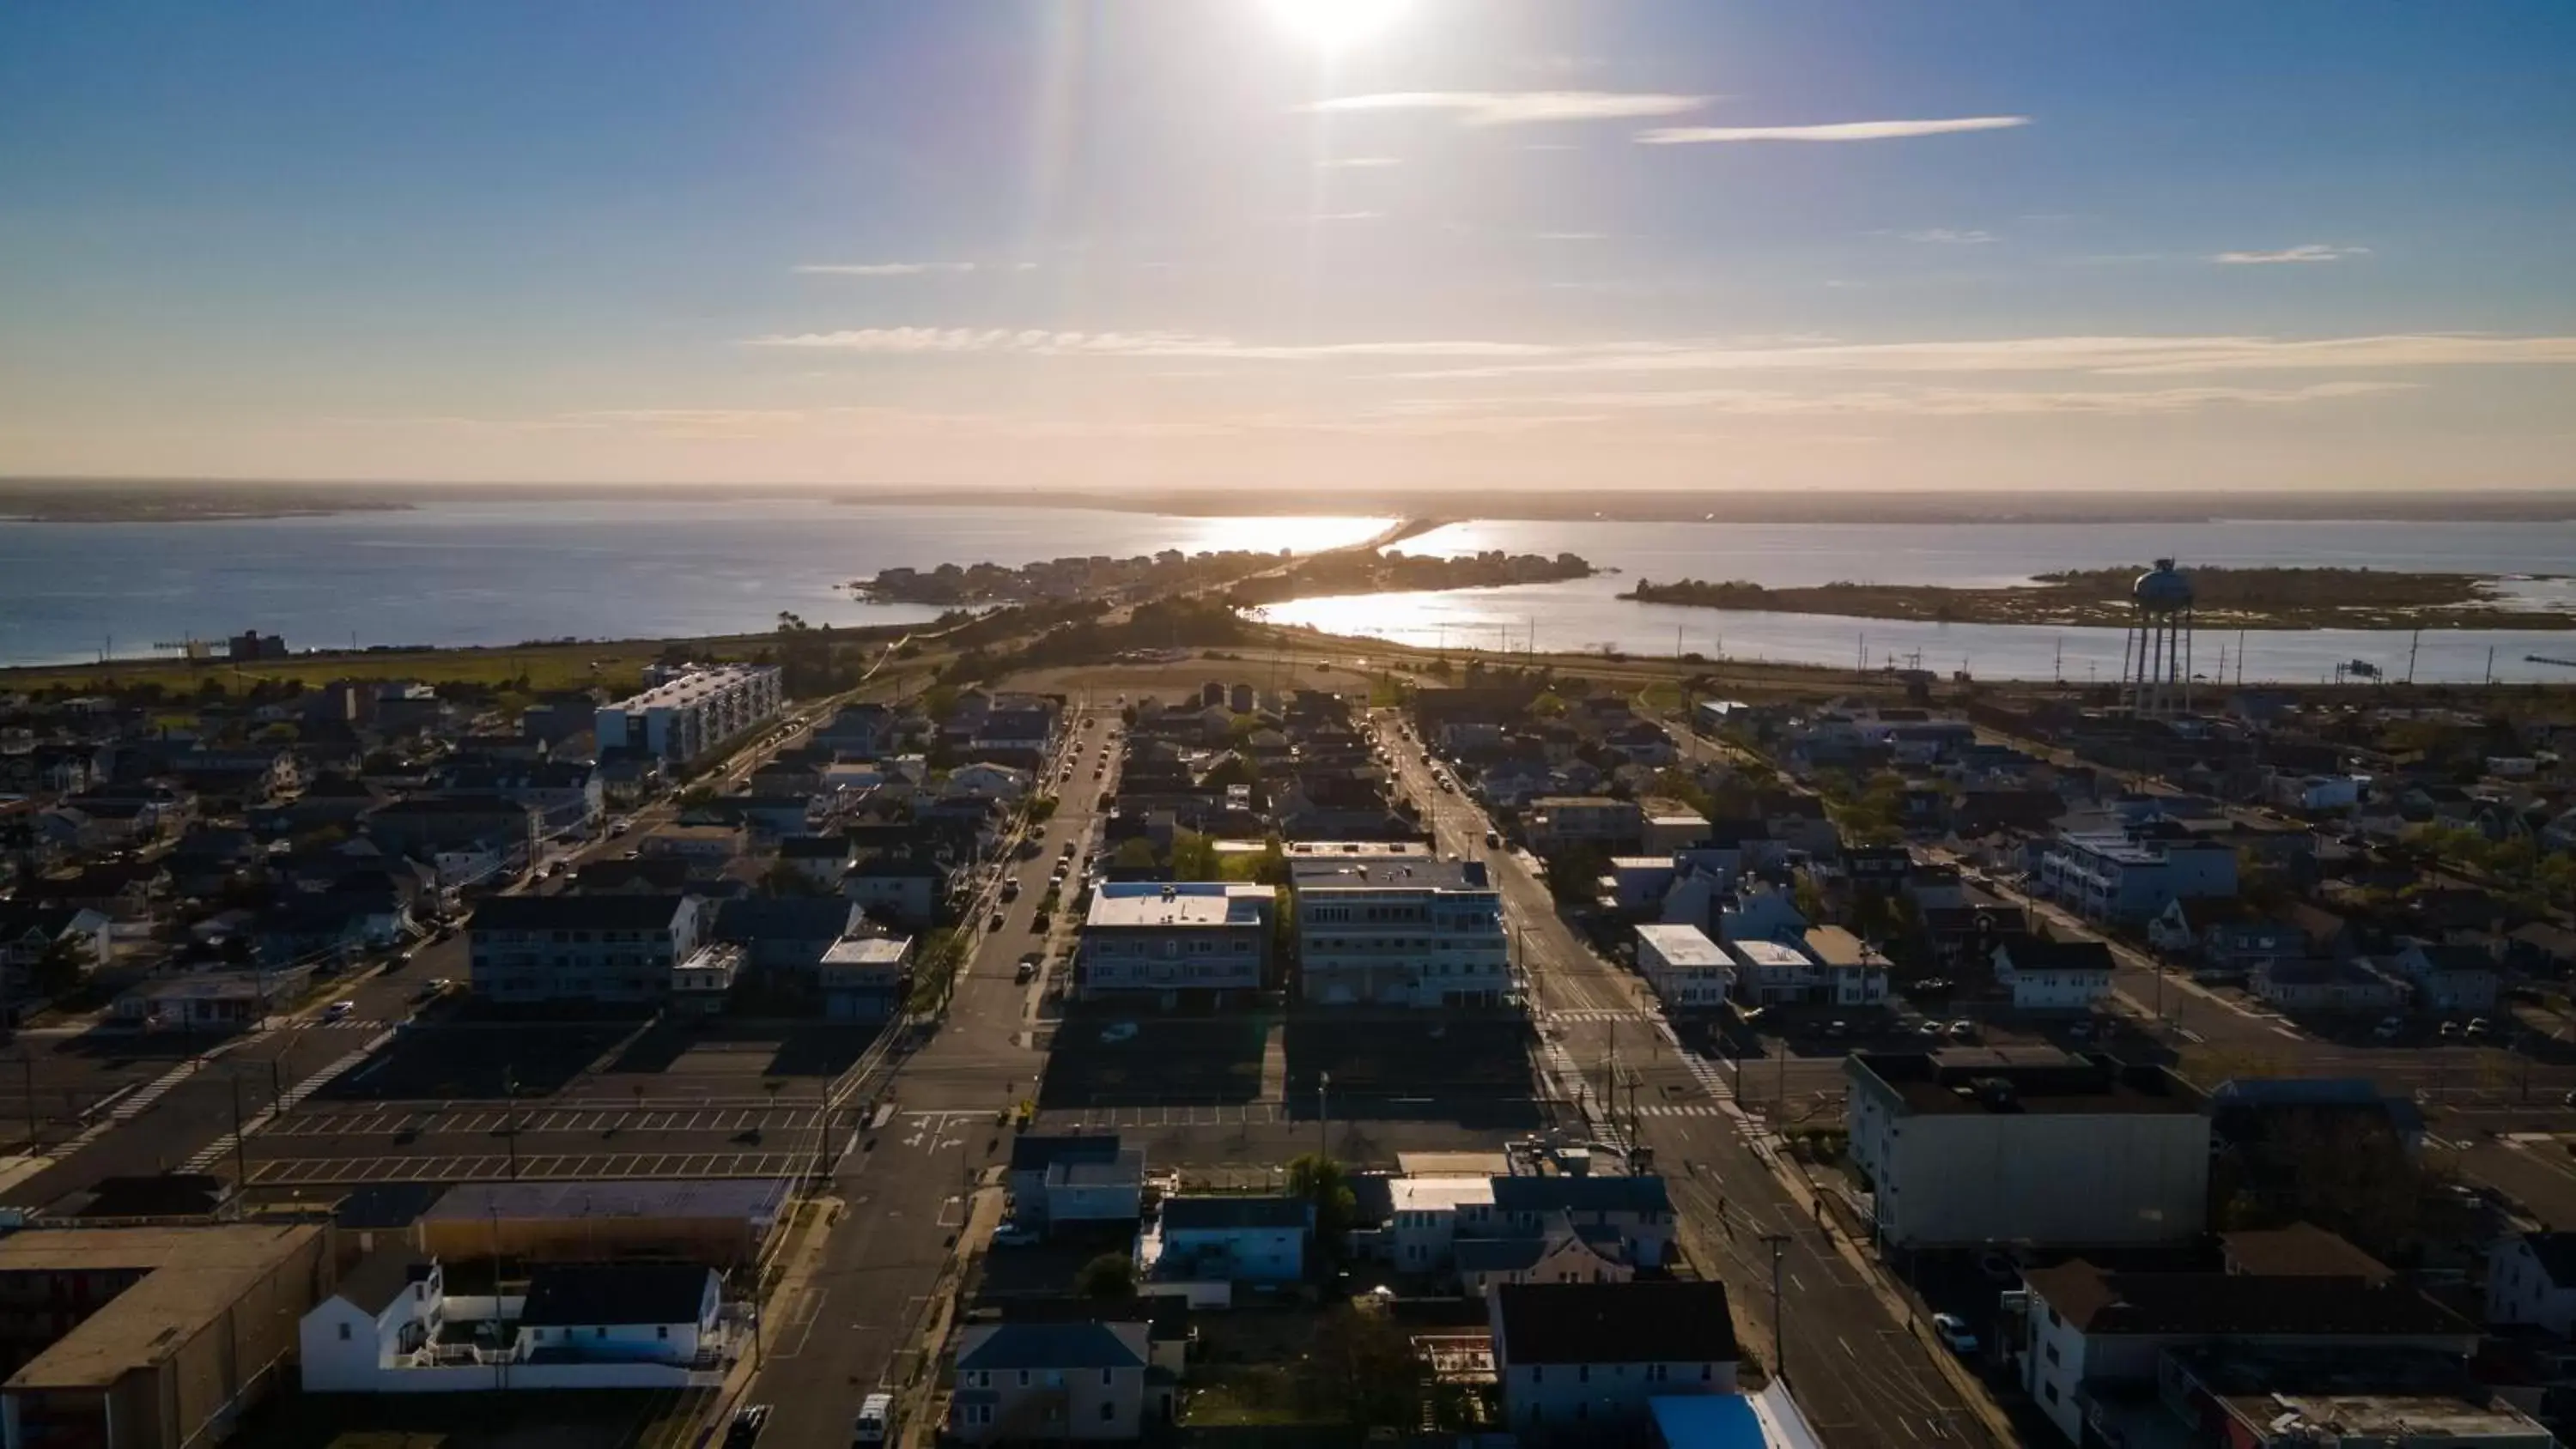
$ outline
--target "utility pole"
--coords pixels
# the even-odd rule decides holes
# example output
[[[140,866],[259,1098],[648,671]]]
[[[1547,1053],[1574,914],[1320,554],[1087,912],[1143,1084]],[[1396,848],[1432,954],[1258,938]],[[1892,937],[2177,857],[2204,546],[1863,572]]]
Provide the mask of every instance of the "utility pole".
[[[236,1170],[236,1191],[247,1192],[249,1180],[246,1162],[246,1143],[240,1089],[240,1073],[236,1070],[228,1074],[231,1096],[233,1127],[233,1146]]]
[[[1329,1072],[1320,1072],[1318,1087],[1319,1134],[1319,1155],[1329,1161],[1329,1121],[1328,1106]]]
[[[1759,1240],[1770,1248],[1772,1256],[1772,1322],[1774,1342],[1773,1374],[1785,1385],[1789,1380],[1785,1360],[1785,1343],[1782,1325],[1782,1279],[1785,1248],[1790,1239],[1785,1233],[1764,1234]]]
[[[508,1156],[508,1174],[511,1181],[516,1182],[518,1168],[516,1146],[517,1125],[515,1115],[515,1081],[513,1067],[505,1065],[503,1076],[505,1100],[505,1140]]]
[[[21,1062],[24,1087],[24,1104],[28,1127],[28,1140],[31,1153],[39,1144],[40,1126],[37,1112],[33,1073],[33,1053],[30,1049],[21,1053]]]

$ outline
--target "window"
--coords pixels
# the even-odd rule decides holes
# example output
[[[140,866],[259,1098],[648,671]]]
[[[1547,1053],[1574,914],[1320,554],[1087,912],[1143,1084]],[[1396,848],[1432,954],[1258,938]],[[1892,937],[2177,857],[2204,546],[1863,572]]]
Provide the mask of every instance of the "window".
[[[607,1335],[607,1330],[605,1325],[594,1327],[594,1339],[604,1339]]]
[[[1543,1365],[1533,1365],[1530,1370],[1530,1379],[1533,1384],[1543,1382]]]
[[[2051,1327],[2061,1326],[2062,1322],[2059,1312],[2052,1305],[2048,1311],[2048,1320]]]
[[[340,1341],[346,1342],[352,1340],[352,1328],[350,1324],[344,1322],[338,1325],[338,1337]]]
[[[1577,1369],[1577,1383],[1589,1383],[1589,1365],[1579,1365]]]
[[[1113,1401],[1103,1401],[1100,1406],[1100,1418],[1104,1423],[1115,1419],[1115,1405]]]
[[[2054,1365],[2060,1363],[2061,1359],[2058,1347],[2052,1343],[2045,1347],[2045,1358],[2048,1363]]]
[[[656,1325],[657,1340],[667,1341],[670,1336],[669,1325]]]
[[[1018,1371],[1018,1386],[1023,1387],[1028,1387],[1030,1383],[1030,1372],[1025,1369]]]
[[[1114,1387],[1114,1370],[1105,1367],[1101,1372],[1101,1382],[1103,1387]]]
[[[2050,1403],[2056,1403],[2059,1399],[2059,1391],[2054,1383],[2043,1384],[2043,1397]]]
[[[1713,1382],[1713,1363],[1703,1363],[1701,1376],[1702,1382]]]

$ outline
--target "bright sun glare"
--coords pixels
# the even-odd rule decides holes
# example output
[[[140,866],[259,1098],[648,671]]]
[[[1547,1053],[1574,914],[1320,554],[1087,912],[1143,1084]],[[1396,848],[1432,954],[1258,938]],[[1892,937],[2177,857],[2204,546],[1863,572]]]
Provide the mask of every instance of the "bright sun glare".
[[[1336,48],[1368,39],[1388,27],[1406,7],[1408,0],[1267,0],[1267,7],[1280,23],[1319,47]]]

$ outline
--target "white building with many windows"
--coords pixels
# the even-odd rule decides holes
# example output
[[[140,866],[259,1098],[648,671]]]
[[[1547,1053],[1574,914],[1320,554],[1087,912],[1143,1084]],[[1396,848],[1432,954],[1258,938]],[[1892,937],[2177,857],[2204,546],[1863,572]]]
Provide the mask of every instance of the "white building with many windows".
[[[1324,857],[1291,858],[1300,962],[1300,996],[1310,1004],[1427,1007],[1500,1004],[1510,989],[1509,963],[1500,896],[1481,861],[1440,860],[1425,855]]]
[[[1650,924],[1637,927],[1637,965],[1639,973],[1653,988],[1668,1010],[1716,1009],[1726,1003],[1734,987],[1738,965],[1725,946],[1710,940],[1698,927],[1685,924]]]
[[[725,741],[779,714],[784,706],[782,674],[776,666],[736,665],[689,667],[650,684],[644,692],[601,707],[594,720],[597,743],[602,752],[626,748],[678,763],[693,760]]]
[[[1178,1004],[1184,993],[1203,999],[1261,990],[1266,974],[1276,891],[1270,886],[1215,882],[1114,882],[1095,890],[1083,930],[1077,960],[1077,989],[1083,996],[1156,994],[1165,1006]]]

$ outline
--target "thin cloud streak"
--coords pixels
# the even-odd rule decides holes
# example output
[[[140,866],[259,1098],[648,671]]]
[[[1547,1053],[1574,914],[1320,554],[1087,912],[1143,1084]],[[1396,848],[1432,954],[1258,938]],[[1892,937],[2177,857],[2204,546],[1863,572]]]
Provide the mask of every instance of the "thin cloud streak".
[[[2371,254],[2368,247],[2306,244],[2283,249],[2268,251],[2226,251],[2214,255],[2208,260],[2221,265],[2261,265],[2329,263]]]
[[[1950,417],[2061,415],[2139,416],[2193,411],[2213,407],[2264,407],[2293,406],[2418,390],[2421,384],[2360,379],[2281,389],[2210,386],[2100,391],[1923,388],[1800,394],[1776,389],[1699,389],[1641,392],[1593,392],[1514,399],[1415,399],[1385,405],[1388,411],[1427,416],[1538,408],[1633,411],[1694,410],[1743,415],[1892,415]]]
[[[2027,116],[1982,116],[1923,120],[1878,120],[1819,124],[1740,127],[1666,127],[1642,131],[1634,138],[1639,144],[1658,145],[1761,142],[1851,142],[1902,139],[1948,134],[2018,128],[2032,123]]]
[[[1426,91],[1370,94],[1333,98],[1301,108],[1306,112],[1323,114],[1380,111],[1440,111],[1453,113],[1462,125],[1481,127],[1575,121],[1630,119],[1683,114],[1701,108],[1715,97],[1661,93],[1630,93],[1579,91],[1483,92]]]
[[[900,277],[939,273],[956,274],[971,273],[977,270],[977,264],[972,262],[894,262],[859,264],[815,264],[799,265],[793,269],[796,274],[866,277]],[[1031,264],[1022,264],[1019,269],[1027,269]]]
[[[1895,233],[1900,239],[1918,243],[1942,245],[1980,245],[1993,242],[1996,238],[1993,232],[1975,229],[1929,228]]]
[[[1328,159],[1317,164],[1324,169],[1378,169],[1393,168],[1402,165],[1401,157],[1373,155]]]

